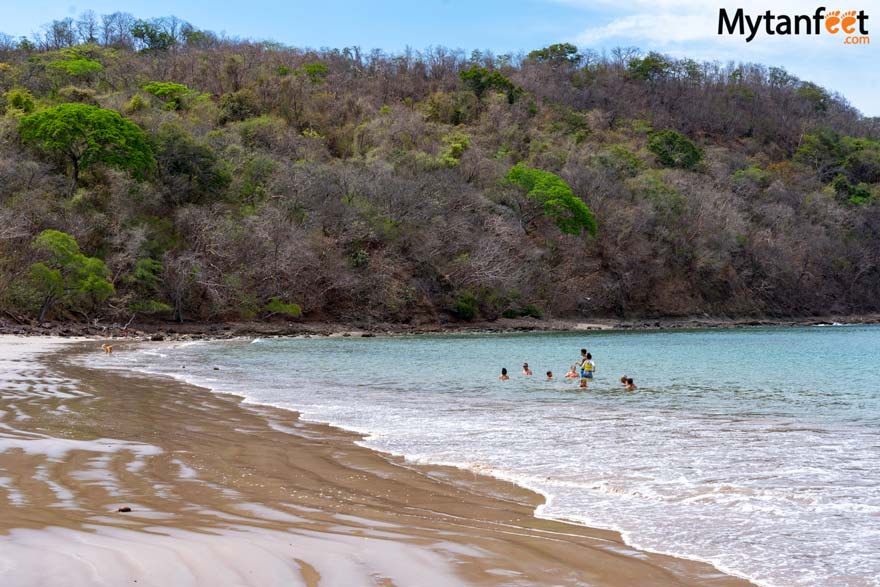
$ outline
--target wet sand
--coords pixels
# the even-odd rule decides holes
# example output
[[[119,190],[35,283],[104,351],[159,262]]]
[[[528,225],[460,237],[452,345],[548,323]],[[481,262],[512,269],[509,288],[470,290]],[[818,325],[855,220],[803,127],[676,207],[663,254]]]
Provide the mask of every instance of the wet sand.
[[[0,337],[0,575],[7,586],[158,585],[452,586],[456,585],[687,586],[738,587],[751,584],[723,574],[706,564],[637,551],[625,545],[617,533],[535,518],[532,513],[542,497],[511,484],[450,468],[418,466],[357,446],[358,435],[327,426],[302,422],[294,412],[242,403],[240,399],[166,379],[91,369],[79,363],[99,351],[97,341],[64,345],[44,339]]]

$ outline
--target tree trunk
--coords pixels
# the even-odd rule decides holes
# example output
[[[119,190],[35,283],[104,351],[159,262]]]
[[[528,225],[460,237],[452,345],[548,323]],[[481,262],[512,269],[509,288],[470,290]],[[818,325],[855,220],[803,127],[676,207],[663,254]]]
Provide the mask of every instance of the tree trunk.
[[[44,300],[39,313],[38,318],[38,322],[42,323],[48,310],[49,310],[54,302],[53,296],[47,296]]]
[[[70,191],[70,196],[73,196],[74,193],[78,184],[79,170],[79,162],[77,157],[71,157],[73,165],[73,174],[72,183]]]
[[[175,292],[174,307],[174,320],[179,323],[183,323],[182,312],[182,296],[179,292]]]

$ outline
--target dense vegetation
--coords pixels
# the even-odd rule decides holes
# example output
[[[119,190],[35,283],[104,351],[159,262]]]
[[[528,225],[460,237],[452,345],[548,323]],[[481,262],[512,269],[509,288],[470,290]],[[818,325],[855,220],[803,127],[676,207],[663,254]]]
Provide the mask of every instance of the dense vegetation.
[[[603,56],[562,43],[517,56],[433,49],[396,55],[350,49],[317,51],[222,38],[173,18],[143,21],[121,13],[99,17],[87,12],[79,18],[53,22],[31,40],[0,36],[0,307],[16,319],[214,319],[465,320],[511,316],[802,315],[880,311],[880,148],[877,119],[865,119],[841,98],[776,68],[747,64],[700,63],[622,49]]]

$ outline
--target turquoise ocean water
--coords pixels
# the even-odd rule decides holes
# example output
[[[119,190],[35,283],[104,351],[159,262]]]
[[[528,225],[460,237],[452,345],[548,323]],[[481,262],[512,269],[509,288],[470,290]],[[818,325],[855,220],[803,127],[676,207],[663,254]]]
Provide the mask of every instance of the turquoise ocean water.
[[[299,410],[306,418],[366,433],[365,446],[402,455],[415,462],[451,464],[509,480],[544,494],[548,501],[536,514],[620,531],[633,546],[706,561],[770,587],[880,587],[880,326],[821,327],[694,331],[241,340],[156,347],[107,359],[113,365],[166,374],[254,401]],[[588,391],[578,390],[576,382],[560,379],[584,346],[592,352],[599,371]],[[617,379],[624,374],[632,376],[641,389],[624,392]],[[530,378],[519,374],[525,360],[536,374]],[[496,380],[502,366],[511,372],[511,381]],[[543,374],[550,368],[559,379],[549,383]]]

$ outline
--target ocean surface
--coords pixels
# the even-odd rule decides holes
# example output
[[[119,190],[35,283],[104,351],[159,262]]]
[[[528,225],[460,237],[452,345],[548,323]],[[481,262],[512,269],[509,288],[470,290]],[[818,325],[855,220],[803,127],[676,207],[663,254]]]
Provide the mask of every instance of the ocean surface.
[[[111,356],[107,365],[169,375],[258,402],[299,410],[305,419],[329,423],[366,434],[365,446],[402,455],[414,462],[456,465],[511,481],[544,494],[548,501],[536,514],[620,531],[627,543],[640,548],[711,562],[720,569],[771,587],[880,587],[880,326],[820,327],[660,332],[636,332],[240,340],[169,345]],[[598,375],[587,391],[562,377],[584,346],[591,351]],[[634,378],[640,389],[626,393],[618,382],[624,373]],[[520,374],[525,360],[536,373],[529,378]],[[497,380],[502,366],[510,370],[510,381]],[[557,380],[546,381],[545,371],[552,370]]]

